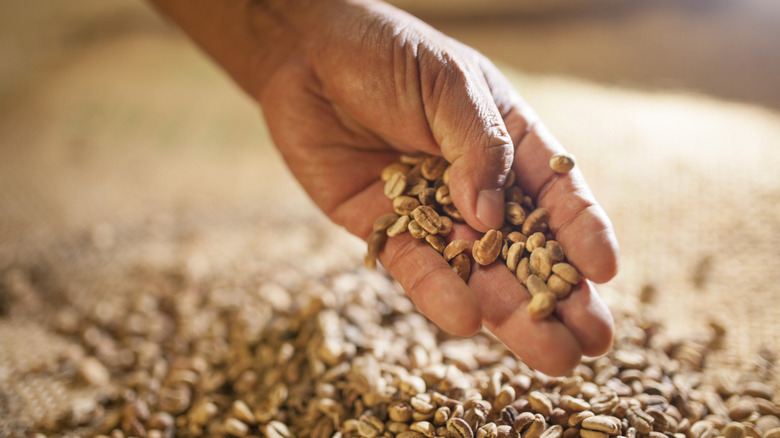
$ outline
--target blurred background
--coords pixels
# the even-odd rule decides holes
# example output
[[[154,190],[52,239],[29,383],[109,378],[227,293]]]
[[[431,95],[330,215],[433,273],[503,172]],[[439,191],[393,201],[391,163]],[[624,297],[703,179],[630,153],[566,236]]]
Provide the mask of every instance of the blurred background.
[[[148,287],[137,269],[184,272],[193,279],[233,275],[227,261],[260,254],[268,264],[284,257],[279,231],[305,234],[312,228],[342,235],[344,263],[360,268],[362,243],[326,222],[291,178],[269,140],[258,110],[183,35],[139,0],[39,0],[35,2],[0,1],[0,393],[0,412],[33,424],[56,412],[57,402],[75,391],[56,373],[20,379],[30,369],[52,360],[51,355],[73,341],[53,333],[52,314],[63,305],[88,318],[126,294]],[[750,366],[757,354],[780,353],[780,167],[780,2],[772,0],[619,1],[395,0],[395,4],[484,53],[500,66],[559,139],[576,157],[594,192],[614,222],[621,245],[621,273],[599,289],[613,308],[654,315],[679,333],[690,333],[715,322],[727,328],[726,349],[713,360],[735,369]],[[31,357],[31,343],[49,346]]]

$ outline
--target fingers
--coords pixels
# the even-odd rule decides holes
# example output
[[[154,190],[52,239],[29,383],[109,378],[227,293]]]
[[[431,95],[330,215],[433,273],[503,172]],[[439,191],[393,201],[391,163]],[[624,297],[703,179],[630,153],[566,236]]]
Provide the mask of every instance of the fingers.
[[[484,325],[511,350],[517,354],[531,367],[550,375],[558,376],[566,374],[573,369],[581,358],[582,351],[578,339],[562,322],[555,318],[546,318],[534,321],[528,314],[526,308],[530,300],[530,295],[510,271],[500,264],[495,264],[487,267],[477,267],[469,282],[481,305]]]
[[[472,64],[462,65],[457,61],[438,54],[421,53],[420,57],[422,89],[430,92],[424,101],[426,114],[434,137],[441,148],[442,155],[452,164],[450,171],[450,192],[455,204],[468,223],[477,230],[484,232],[492,228],[498,228],[503,224],[504,206],[504,196],[501,190],[513,160],[514,148],[500,113],[481,74],[474,74]]]
[[[567,298],[559,301],[555,314],[577,339],[584,355],[591,356],[596,356],[606,353],[611,346],[614,333],[614,322],[607,306],[598,294],[592,284],[586,280],[579,283]]]
[[[539,206],[546,208],[550,211],[549,223],[557,239],[565,250],[568,260],[579,269],[584,276],[596,282],[605,282],[615,276],[618,266],[618,244],[612,225],[605,212],[596,201],[589,189],[578,167],[567,174],[557,174],[549,168],[549,161],[553,154],[565,152],[563,148],[547,130],[542,123],[536,122],[517,146],[514,168],[521,185],[532,197],[536,198]]]
[[[387,270],[401,285],[409,297],[424,315],[444,331],[459,336],[470,336],[476,333],[481,326],[481,312],[479,302],[470,289],[435,250],[424,242],[415,240],[407,233],[388,240],[384,250],[380,256],[380,260]]]

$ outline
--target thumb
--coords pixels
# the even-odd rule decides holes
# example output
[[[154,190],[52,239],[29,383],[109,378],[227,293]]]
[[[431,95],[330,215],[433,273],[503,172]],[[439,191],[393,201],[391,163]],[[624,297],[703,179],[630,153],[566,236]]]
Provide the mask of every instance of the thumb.
[[[512,141],[490,91],[482,76],[475,80],[466,75],[461,75],[460,80],[444,82],[449,86],[439,88],[445,98],[440,100],[431,124],[432,131],[441,148],[442,154],[451,164],[449,174],[450,194],[455,205],[467,223],[481,232],[502,227],[504,222],[504,199],[503,187],[513,162],[514,152]]]

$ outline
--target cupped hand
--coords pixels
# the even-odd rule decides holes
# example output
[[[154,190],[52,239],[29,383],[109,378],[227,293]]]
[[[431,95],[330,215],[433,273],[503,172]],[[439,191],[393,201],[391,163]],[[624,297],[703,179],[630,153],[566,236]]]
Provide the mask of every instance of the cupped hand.
[[[610,221],[590,192],[579,170],[557,175],[547,165],[551,156],[564,151],[500,72],[479,53],[445,36],[411,16],[381,3],[340,5],[324,18],[328,28],[306,39],[272,75],[257,96],[273,138],[294,175],[317,205],[334,221],[362,239],[368,236],[375,218],[392,210],[392,203],[384,196],[380,170],[403,154],[422,152],[442,156],[451,163],[450,186],[454,202],[470,226],[457,224],[449,237],[474,239],[489,228],[499,228],[503,220],[503,183],[511,167],[523,189],[550,212],[550,225],[571,261],[588,279],[601,283],[613,277],[617,269],[617,243]],[[434,249],[406,234],[389,239],[379,259],[421,311],[444,331],[467,337],[484,325],[530,366],[554,376],[568,373],[583,355],[599,355],[610,347],[613,329],[611,314],[589,281],[583,280],[568,298],[560,301],[553,317],[533,321],[525,311],[531,296],[504,265],[474,266],[470,280],[466,285]]]

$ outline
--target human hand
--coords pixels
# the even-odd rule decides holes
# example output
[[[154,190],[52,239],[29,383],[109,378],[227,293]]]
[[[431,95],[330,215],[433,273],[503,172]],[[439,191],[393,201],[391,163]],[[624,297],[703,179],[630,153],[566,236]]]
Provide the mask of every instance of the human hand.
[[[475,51],[439,33],[414,18],[381,3],[357,6],[341,6],[328,22],[327,30],[280,66],[258,96],[273,139],[293,173],[314,201],[331,219],[359,237],[366,238],[376,217],[392,210],[392,202],[384,197],[381,169],[404,153],[424,152],[445,157],[452,165],[450,176],[452,198],[470,226],[482,232],[500,226],[503,220],[503,193],[499,190],[510,167],[516,172],[520,186],[550,212],[550,225],[567,254],[568,259],[588,278],[601,283],[613,277],[617,268],[617,244],[610,222],[590,192],[577,168],[567,175],[555,174],[548,166],[550,156],[564,150],[491,63]],[[434,249],[404,234],[389,240],[379,259],[424,314],[445,331],[466,337],[484,325],[530,366],[552,375],[564,374],[574,367],[582,355],[599,355],[610,347],[613,329],[611,315],[590,282],[582,281],[568,298],[559,303],[554,317],[534,322],[525,311],[530,295],[504,265],[476,266],[467,286]],[[456,224],[450,238],[478,239],[479,234],[464,224]]]
[[[613,277],[617,268],[617,244],[610,222],[589,191],[578,169],[566,175],[553,174],[548,165],[549,157],[564,150],[492,64],[475,51],[439,33],[417,19],[378,1],[362,0],[151,0],[159,10],[173,19],[230,74],[239,86],[260,102],[273,139],[293,173],[314,201],[331,219],[359,237],[366,238],[376,217],[393,209],[385,197],[379,175],[384,166],[397,160],[400,154],[420,152],[442,156],[451,163],[450,190],[455,204],[470,226],[457,223],[449,237],[475,240],[481,232],[500,227],[503,217],[503,195],[500,190],[510,167],[522,188],[550,212],[549,224],[571,261],[585,277],[601,283]],[[475,266],[467,286],[434,249],[411,238],[408,234],[390,238],[379,258],[393,277],[397,279],[420,310],[443,330],[467,337],[484,325],[530,366],[549,374],[563,375],[576,365],[582,354],[598,355],[610,347],[613,329],[611,315],[589,281],[582,281],[565,300],[559,301],[554,317],[532,321],[525,310],[531,296],[504,265]]]

